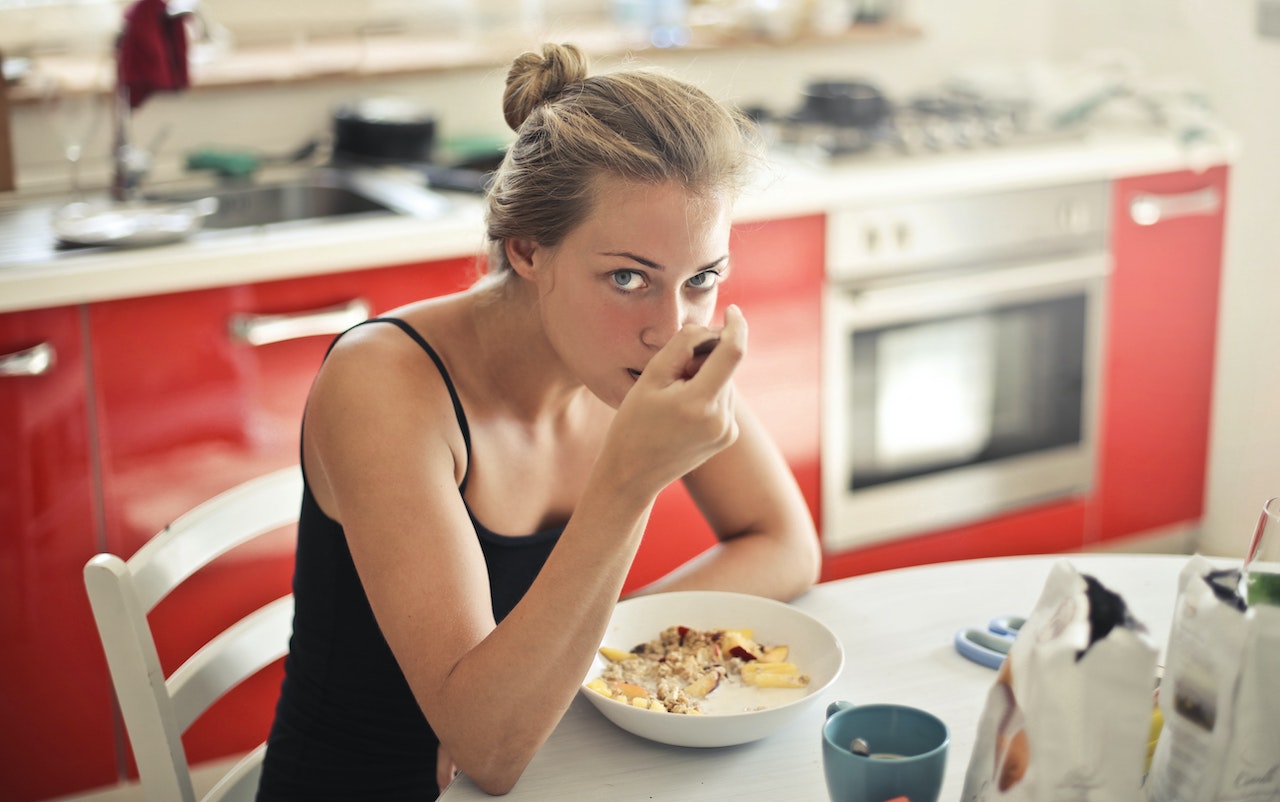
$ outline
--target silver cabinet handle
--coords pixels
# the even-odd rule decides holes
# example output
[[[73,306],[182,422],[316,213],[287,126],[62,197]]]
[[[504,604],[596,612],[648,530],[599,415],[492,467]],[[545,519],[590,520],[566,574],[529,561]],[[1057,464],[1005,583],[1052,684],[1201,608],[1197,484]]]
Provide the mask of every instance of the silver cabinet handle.
[[[1148,193],[1141,193],[1134,196],[1129,205],[1130,218],[1138,225],[1149,226],[1173,218],[1200,215],[1211,215],[1217,213],[1221,207],[1221,197],[1216,187],[1210,186],[1192,192],[1174,195],[1163,195]]]
[[[48,373],[56,365],[56,349],[48,342],[42,342],[28,349],[0,356],[0,377],[40,376]]]
[[[337,334],[369,318],[372,306],[365,300],[358,298],[335,306],[306,312],[287,314],[235,314],[229,319],[228,326],[231,336],[239,342],[255,346],[319,335]]]

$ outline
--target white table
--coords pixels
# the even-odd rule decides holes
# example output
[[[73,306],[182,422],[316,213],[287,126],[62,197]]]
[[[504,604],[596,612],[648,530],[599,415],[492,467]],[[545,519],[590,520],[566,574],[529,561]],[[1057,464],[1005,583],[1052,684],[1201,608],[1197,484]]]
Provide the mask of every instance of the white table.
[[[992,617],[1007,614],[1029,614],[1037,602],[1051,566],[1062,558],[1124,596],[1132,613],[1147,626],[1154,641],[1163,646],[1171,623],[1178,574],[1189,558],[1181,555],[1076,554],[988,559],[931,565],[879,573],[822,584],[794,603],[828,625],[844,644],[847,659],[841,676],[796,723],[762,740],[741,746],[707,749],[674,747],[650,742],[615,727],[579,696],[505,800],[626,800],[789,801],[827,799],[821,764],[820,731],[828,702],[840,699],[861,703],[893,701],[928,709],[948,723],[953,737],[941,800],[951,802],[959,798],[979,716],[996,673],[961,657],[953,647],[953,634],[962,627],[985,627]],[[462,775],[439,798],[445,802],[492,799]]]

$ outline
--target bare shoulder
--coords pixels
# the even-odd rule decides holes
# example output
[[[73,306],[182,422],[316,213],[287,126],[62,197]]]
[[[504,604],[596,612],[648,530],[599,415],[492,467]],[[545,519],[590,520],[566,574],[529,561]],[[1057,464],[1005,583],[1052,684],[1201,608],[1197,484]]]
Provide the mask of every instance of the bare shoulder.
[[[319,370],[313,395],[337,394],[341,397],[350,393],[370,404],[394,404],[399,401],[415,405],[435,394],[431,388],[444,386],[439,371],[419,343],[399,325],[388,320],[376,320],[351,328],[336,341]],[[413,324],[401,318],[403,324],[417,331]]]
[[[424,480],[460,479],[465,469],[466,450],[444,376],[418,342],[396,323],[379,321],[364,324],[347,331],[334,345],[318,373],[306,406],[303,446],[308,472],[318,501],[328,514],[338,517],[331,488],[337,481],[348,487],[388,481],[390,471]],[[407,308],[394,315],[413,330],[440,330],[432,310]]]
[[[417,338],[426,343],[437,353],[447,354],[455,350],[454,335],[461,305],[458,299],[448,298],[420,302],[399,308],[349,330],[337,340],[320,370],[318,382],[337,384],[341,388],[354,384],[354,389],[377,390],[368,395],[393,403],[398,399],[416,405],[445,388],[443,377]]]

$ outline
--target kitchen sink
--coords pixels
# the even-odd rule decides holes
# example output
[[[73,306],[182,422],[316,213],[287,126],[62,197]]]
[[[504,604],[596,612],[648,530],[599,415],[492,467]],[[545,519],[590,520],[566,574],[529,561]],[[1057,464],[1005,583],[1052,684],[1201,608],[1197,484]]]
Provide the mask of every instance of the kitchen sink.
[[[304,184],[287,184],[224,190],[200,196],[214,198],[217,202],[216,210],[204,218],[203,225],[205,229],[228,229],[331,217],[342,217],[373,212],[391,212],[385,205],[342,187]]]
[[[405,217],[432,221],[453,211],[454,201],[423,184],[420,177],[378,170],[323,167],[286,174],[256,183],[152,187],[134,202],[119,202],[95,195],[69,204],[63,199],[21,204],[0,204],[0,267],[23,263],[38,263],[103,247],[134,247],[176,242],[204,231],[228,236],[261,228],[300,227],[328,221]]]
[[[271,225],[321,219],[376,215],[404,215],[427,219],[438,217],[447,210],[449,203],[444,197],[422,186],[379,173],[336,170],[317,170],[297,179],[282,183],[222,186],[204,190],[149,194],[148,200],[178,203],[194,202],[209,198],[216,200],[216,209],[203,217],[203,229],[230,229]]]

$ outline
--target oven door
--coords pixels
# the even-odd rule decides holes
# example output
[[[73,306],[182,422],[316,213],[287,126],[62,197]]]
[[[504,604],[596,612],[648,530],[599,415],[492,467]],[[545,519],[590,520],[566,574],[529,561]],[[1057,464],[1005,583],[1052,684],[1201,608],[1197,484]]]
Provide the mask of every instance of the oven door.
[[[1092,482],[1105,289],[1110,259],[1101,253],[858,289],[829,285],[824,298],[823,540],[827,551],[837,551],[988,518],[1017,507],[1086,491]]]

